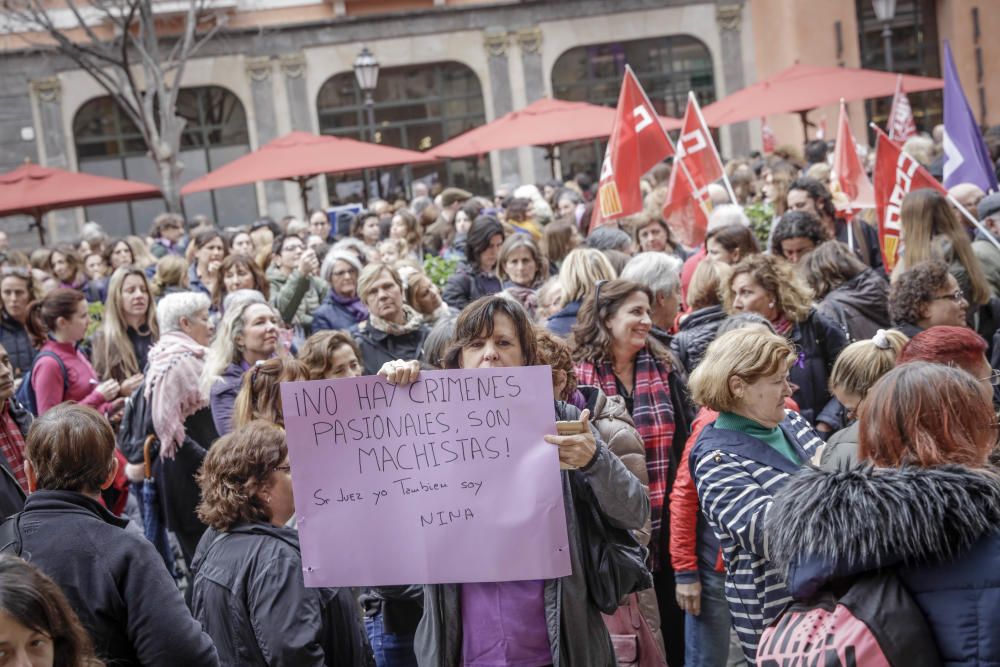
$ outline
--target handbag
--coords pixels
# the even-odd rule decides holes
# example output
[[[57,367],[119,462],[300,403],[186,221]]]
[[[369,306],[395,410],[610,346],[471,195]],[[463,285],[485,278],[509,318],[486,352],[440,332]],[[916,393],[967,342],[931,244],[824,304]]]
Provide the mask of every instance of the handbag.
[[[591,488],[586,482],[571,474],[576,482],[574,496],[581,537],[583,566],[589,595],[595,606],[605,614],[614,614],[624,596],[649,588],[653,585],[652,576],[646,565],[648,550],[638,542],[631,531],[611,525],[601,511]]]
[[[652,633],[647,621],[641,612],[637,595],[631,593],[613,615],[603,615],[603,619],[610,635],[618,667],[666,667],[667,663]]]

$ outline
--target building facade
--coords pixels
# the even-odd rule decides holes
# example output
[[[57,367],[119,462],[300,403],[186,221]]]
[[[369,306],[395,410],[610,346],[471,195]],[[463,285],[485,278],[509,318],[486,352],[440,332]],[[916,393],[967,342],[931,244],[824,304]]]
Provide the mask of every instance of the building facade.
[[[353,62],[364,45],[376,56],[381,68],[375,99],[375,141],[425,151],[467,130],[546,96],[614,105],[624,64],[631,64],[661,114],[681,116],[688,89],[705,105],[798,61],[815,64],[879,67],[881,37],[873,46],[868,0],[508,0],[217,0],[215,10],[225,16],[226,26],[188,65],[178,106],[188,123],[181,146],[185,183],[293,129],[369,139],[364,104],[353,75]],[[136,130],[91,76],[44,48],[25,48],[24,35],[7,34],[0,42],[0,172],[32,159],[36,163],[156,183],[155,169]],[[1000,7],[986,0],[899,0],[895,23],[897,60],[910,71],[938,75],[938,38],[950,36],[968,96],[981,106],[984,123],[1000,123],[1000,86],[976,68],[1000,47],[980,36],[1000,22]],[[501,184],[545,181],[552,177],[543,149],[525,148],[474,158],[318,179],[308,196],[313,207],[357,198],[375,179],[389,191],[414,178],[487,193]],[[226,226],[245,224],[260,216],[303,215],[297,184],[272,182],[185,197],[186,215],[204,214]],[[49,214],[52,238],[72,239],[85,218],[101,221],[111,234],[144,233],[163,203],[154,200]],[[597,171],[602,148],[598,141],[561,146],[558,165],[564,175]],[[719,138],[724,155],[741,155],[761,146],[759,121],[721,128]],[[803,129],[797,116],[767,119],[783,142],[802,142]],[[879,102],[850,105],[856,134],[863,137],[866,119],[885,112]],[[940,96],[914,101],[919,121],[940,122]],[[10,233],[26,233],[26,220],[5,219]],[[820,109],[809,116],[815,120],[826,114],[832,129],[837,112]]]

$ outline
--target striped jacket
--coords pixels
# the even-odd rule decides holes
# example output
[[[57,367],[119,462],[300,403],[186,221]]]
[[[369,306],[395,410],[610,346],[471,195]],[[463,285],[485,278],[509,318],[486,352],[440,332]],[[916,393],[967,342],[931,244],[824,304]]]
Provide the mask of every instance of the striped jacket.
[[[763,531],[766,515],[773,503],[773,495],[799,467],[766,443],[738,431],[715,429],[714,423],[706,426],[697,440],[689,461],[698,492],[701,509],[721,544],[727,572],[725,591],[735,628],[749,663],[754,664],[757,643],[763,630],[791,600],[781,572],[769,562],[768,546]],[[786,409],[786,419],[779,425],[803,461],[808,461],[822,441],[812,428],[798,413]]]

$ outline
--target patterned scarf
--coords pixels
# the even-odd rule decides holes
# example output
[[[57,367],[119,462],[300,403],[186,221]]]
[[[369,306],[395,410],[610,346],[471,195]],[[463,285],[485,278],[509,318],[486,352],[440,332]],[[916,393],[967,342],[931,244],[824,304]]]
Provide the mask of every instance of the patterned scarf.
[[[145,399],[150,402],[154,430],[161,443],[161,455],[172,460],[178,447],[183,445],[186,434],[184,423],[185,419],[207,405],[208,401],[199,388],[199,379],[202,373],[208,348],[203,347],[182,331],[172,331],[162,335],[156,346],[150,349],[145,377]]]
[[[0,407],[3,411],[2,422],[0,426],[0,451],[4,456],[12,473],[24,492],[28,494],[28,486],[26,474],[24,470],[25,450],[25,440],[8,407],[8,403],[4,402]]]
[[[404,324],[398,324],[384,320],[373,313],[369,313],[369,321],[371,326],[375,329],[386,333],[393,336],[405,335],[418,329],[423,323],[423,317],[407,304],[403,304],[402,308],[404,316]]]
[[[661,530],[666,518],[665,504],[668,491],[667,486],[673,465],[672,450],[674,431],[674,415],[668,380],[670,368],[657,361],[645,346],[638,354],[635,360],[635,385],[632,396],[633,402],[632,419],[644,443],[647,469],[649,476],[649,494],[651,507],[652,535],[650,540],[651,560],[654,570],[660,569]],[[610,360],[596,364],[584,362],[575,366],[579,385],[597,386],[609,396],[618,395],[616,380]],[[665,562],[669,555],[663,552],[662,557]]]
[[[794,325],[783,313],[778,319],[770,321],[777,334],[786,338],[789,338]]]

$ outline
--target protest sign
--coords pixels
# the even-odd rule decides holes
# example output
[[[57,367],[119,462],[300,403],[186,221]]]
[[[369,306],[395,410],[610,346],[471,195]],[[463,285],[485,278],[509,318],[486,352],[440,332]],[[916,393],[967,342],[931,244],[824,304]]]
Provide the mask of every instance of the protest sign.
[[[335,380],[282,383],[281,392],[306,586],[334,587],[549,579],[571,573],[557,446],[544,442],[544,434],[555,434],[551,373],[549,366],[422,372],[416,382],[406,386],[394,386],[375,376]]]

